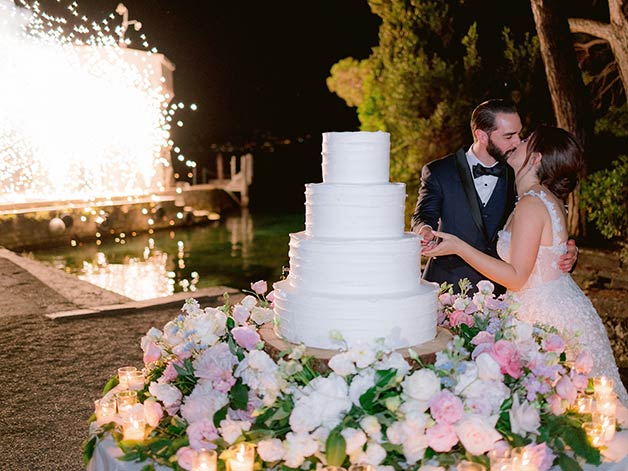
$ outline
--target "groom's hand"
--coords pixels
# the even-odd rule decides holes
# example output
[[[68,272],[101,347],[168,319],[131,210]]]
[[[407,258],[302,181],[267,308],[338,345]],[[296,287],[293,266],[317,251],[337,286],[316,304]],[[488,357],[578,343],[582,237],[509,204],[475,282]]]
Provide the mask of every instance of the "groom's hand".
[[[574,239],[569,239],[567,242],[567,253],[564,254],[559,258],[558,265],[562,272],[568,273],[572,271],[577,261],[578,255],[578,249]]]

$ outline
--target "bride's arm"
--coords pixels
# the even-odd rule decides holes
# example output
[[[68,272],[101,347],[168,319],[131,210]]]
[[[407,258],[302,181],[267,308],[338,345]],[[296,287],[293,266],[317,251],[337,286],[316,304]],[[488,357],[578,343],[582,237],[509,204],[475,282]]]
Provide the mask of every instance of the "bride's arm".
[[[517,291],[526,283],[534,266],[541,241],[544,225],[543,212],[539,210],[536,198],[523,198],[518,204],[513,219],[511,229],[511,259],[509,263],[486,254],[480,251],[453,235],[435,231],[436,236],[443,240],[432,249],[422,251],[423,255],[430,257],[443,255],[456,254],[463,258],[468,264],[488,278],[502,285],[511,290]]]

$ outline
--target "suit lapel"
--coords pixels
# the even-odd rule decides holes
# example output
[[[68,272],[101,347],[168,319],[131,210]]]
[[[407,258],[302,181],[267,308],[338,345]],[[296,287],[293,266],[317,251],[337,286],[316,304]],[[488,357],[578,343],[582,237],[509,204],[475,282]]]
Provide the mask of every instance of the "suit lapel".
[[[506,165],[507,170],[506,177],[507,193],[506,200],[506,204],[505,208],[503,212],[502,218],[498,227],[503,228],[506,223],[508,218],[514,207],[515,197],[514,172],[510,166]],[[497,236],[497,231],[491,239],[495,240]]]
[[[485,238],[488,239],[486,229],[484,224],[479,201],[475,188],[473,179],[466,157],[464,149],[459,149],[455,155],[456,166],[470,207],[472,217],[479,230],[484,234]]]

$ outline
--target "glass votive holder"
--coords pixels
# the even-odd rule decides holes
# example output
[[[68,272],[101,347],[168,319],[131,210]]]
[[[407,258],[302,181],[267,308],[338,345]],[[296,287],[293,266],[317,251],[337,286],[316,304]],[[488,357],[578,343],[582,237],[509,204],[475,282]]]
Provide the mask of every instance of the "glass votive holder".
[[[254,461],[254,445],[250,443],[239,443],[229,448],[230,455],[227,461],[228,469],[230,471],[253,471]]]
[[[481,464],[468,461],[463,461],[457,465],[457,471],[484,471],[487,469]]]
[[[488,451],[488,455],[490,462],[490,471],[512,471],[513,467],[511,452],[510,448],[499,448]]]
[[[604,445],[604,431],[602,425],[591,422],[587,422],[582,425],[583,429],[587,435],[592,446],[596,447],[600,447]]]
[[[593,409],[593,398],[591,395],[583,393],[579,393],[574,404],[574,410],[581,414],[589,414]]]
[[[594,408],[595,412],[598,412],[608,416],[615,416],[617,408],[617,399],[614,393],[600,397],[596,397]]]
[[[356,464],[352,464],[348,469],[348,471],[375,471],[375,467],[373,465],[366,463],[360,463]]]
[[[193,458],[192,465],[192,471],[217,471],[217,453],[215,450],[205,449],[199,449]]]
[[[131,440],[140,441],[144,440],[145,434],[146,422],[145,422],[143,406],[131,407],[127,413],[123,421],[123,440]]]
[[[596,396],[601,395],[607,395],[613,392],[614,383],[612,379],[605,376],[600,376],[598,377],[594,377],[593,380],[594,392]]]
[[[347,471],[344,467],[336,466],[326,466],[322,468],[322,471]]]
[[[616,418],[614,415],[610,416],[599,412],[592,412],[592,423],[602,425],[604,442],[606,443],[614,438],[616,430]]]
[[[511,459],[512,469],[515,469],[519,471],[532,471],[536,470],[536,466],[534,464],[532,460],[533,457],[531,451],[523,447],[512,448],[511,455]]]
[[[123,417],[127,415],[129,411],[137,402],[137,391],[127,390],[123,390],[115,394],[115,399],[117,407],[118,414]]]
[[[116,414],[116,401],[114,397],[107,397],[94,401],[95,407],[95,412],[97,420],[97,423],[102,424],[107,423],[113,421]]]
[[[137,371],[132,371],[127,374],[128,389],[133,390],[142,390],[145,385],[145,380],[143,371],[139,370],[135,370]]]
[[[137,368],[132,366],[126,366],[124,367],[118,368],[117,373],[118,371],[118,376],[119,384],[121,388],[126,389],[128,388],[128,382],[129,376],[131,372],[137,371]]]

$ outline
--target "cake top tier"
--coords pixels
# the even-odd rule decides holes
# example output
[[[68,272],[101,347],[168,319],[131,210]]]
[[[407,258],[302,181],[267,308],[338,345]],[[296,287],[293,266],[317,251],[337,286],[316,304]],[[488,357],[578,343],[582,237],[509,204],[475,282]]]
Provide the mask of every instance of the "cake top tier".
[[[384,183],[389,181],[389,166],[390,134],[382,131],[366,132],[331,132],[323,133],[322,150],[322,164],[323,182],[330,183],[352,183],[359,184]]]

